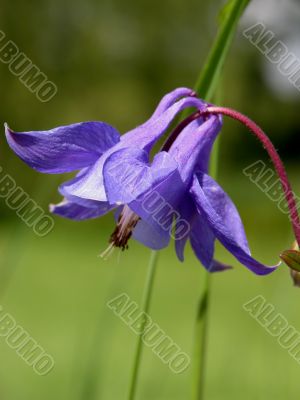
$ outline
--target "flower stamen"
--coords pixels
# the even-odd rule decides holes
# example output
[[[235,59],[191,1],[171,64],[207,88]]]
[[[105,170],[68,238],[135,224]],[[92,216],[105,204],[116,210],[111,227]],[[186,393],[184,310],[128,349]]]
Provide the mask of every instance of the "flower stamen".
[[[115,229],[111,235],[109,241],[110,245],[109,248],[118,247],[123,251],[128,248],[128,242],[132,234],[132,233],[140,218],[137,214],[132,211],[126,204],[122,210],[118,219],[117,225]]]
[[[106,260],[110,257],[114,250],[113,242],[112,244],[111,242],[109,245],[99,256],[105,260]]]

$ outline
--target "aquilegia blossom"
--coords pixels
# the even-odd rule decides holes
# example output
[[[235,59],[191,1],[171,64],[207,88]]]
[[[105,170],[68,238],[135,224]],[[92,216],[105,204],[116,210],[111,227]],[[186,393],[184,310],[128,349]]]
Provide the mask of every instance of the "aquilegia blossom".
[[[225,192],[208,174],[209,158],[213,144],[222,127],[222,114],[226,114],[225,109],[214,107],[197,98],[192,89],[178,88],[164,97],[151,117],[147,122],[122,136],[111,126],[102,122],[88,122],[59,127],[49,131],[40,131],[16,133],[6,126],[6,135],[9,145],[19,157],[31,167],[43,173],[62,173],[79,170],[77,177],[59,186],[59,191],[64,197],[63,202],[50,208],[53,213],[76,220],[95,218],[115,209],[118,220],[116,228],[111,236],[109,249],[115,247],[126,248],[130,235],[152,249],[160,249],[168,246],[171,236],[174,236],[176,252],[179,259],[183,260],[184,248],[188,238],[197,257],[210,272],[229,268],[213,258],[215,238],[219,240],[239,261],[256,274],[264,275],[273,271],[277,266],[268,267],[251,257],[244,229],[236,207]],[[151,160],[150,153],[158,139],[165,133],[180,111],[193,107],[197,110],[177,126],[161,150]]]

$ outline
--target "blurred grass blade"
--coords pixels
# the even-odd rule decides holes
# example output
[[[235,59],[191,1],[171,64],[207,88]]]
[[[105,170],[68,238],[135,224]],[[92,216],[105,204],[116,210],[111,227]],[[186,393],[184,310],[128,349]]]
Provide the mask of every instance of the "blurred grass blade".
[[[251,0],[230,0],[224,7],[221,13],[221,24],[215,41],[208,56],[207,62],[206,62],[202,71],[201,72],[197,82],[195,88],[200,97],[208,101],[211,101],[220,77],[225,60],[231,45],[238,22],[243,12]]]
[[[209,54],[207,60],[195,86],[195,89],[200,97],[207,101],[211,101],[214,95],[221,76],[223,66],[231,44],[240,18],[247,5],[249,4],[250,0],[231,0],[226,3],[219,16],[220,26],[217,36]],[[208,315],[210,295],[211,279],[211,275],[207,272],[205,278],[203,293],[199,301],[194,336],[193,360],[192,383],[192,400],[202,400],[204,395],[204,381],[205,363],[208,322]],[[214,148],[211,160],[210,169],[210,175],[216,180],[218,165],[219,139]]]
[[[192,399],[198,400],[203,398],[204,390],[204,380],[206,348],[207,339],[208,319],[208,314],[210,295],[210,287],[211,283],[210,274],[207,272],[205,276],[204,291],[200,299],[197,312],[195,330],[194,344],[193,353],[193,357],[192,361],[193,365],[192,378],[193,382],[192,391]]]
[[[152,249],[149,263],[148,270],[145,287],[143,293],[143,297],[141,309],[145,314],[149,314],[150,307],[153,290],[154,280],[156,272],[159,252]],[[136,396],[137,385],[142,354],[143,348],[142,334],[140,334],[137,339],[134,361],[132,371],[129,391],[128,400],[134,400]],[[144,324],[141,330],[142,332],[144,329]]]

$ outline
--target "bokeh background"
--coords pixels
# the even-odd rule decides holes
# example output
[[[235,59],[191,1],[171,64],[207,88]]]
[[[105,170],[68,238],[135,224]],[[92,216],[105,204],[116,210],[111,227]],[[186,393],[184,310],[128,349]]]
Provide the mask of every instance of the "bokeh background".
[[[0,28],[58,87],[58,93],[49,103],[42,103],[9,72],[7,65],[0,64],[1,99],[0,114],[1,126],[6,120],[14,130],[48,129],[60,125],[89,120],[105,120],[123,132],[142,122],[149,116],[162,94],[178,86],[193,86],[216,32],[218,13],[223,1],[185,0],[99,0],[13,0],[2,0],[0,11]],[[55,368],[46,376],[39,376],[0,338],[0,398],[4,400],[32,399],[125,400],[137,337],[105,306],[108,300],[124,291],[140,304],[146,272],[149,250],[132,240],[129,251],[120,254],[116,251],[107,262],[96,256],[105,248],[114,224],[113,217],[79,223],[55,218],[55,229],[47,236],[39,239],[1,200],[0,249],[0,304],[55,358]],[[257,322],[243,310],[242,304],[261,294],[300,331],[299,303],[300,291],[294,288],[284,265],[269,277],[255,277],[223,249],[218,247],[218,258],[234,266],[232,271],[214,275],[209,329],[206,398],[210,400],[243,399],[294,399],[300,395],[300,367]],[[300,194],[299,155],[300,94],[242,35],[243,29],[261,20],[300,57],[300,6],[297,0],[254,0],[244,17],[225,67],[220,92],[222,103],[248,114],[262,126],[271,137],[287,165],[296,194]],[[269,161],[259,144],[241,126],[226,120],[221,139],[219,181],[237,204],[245,224],[253,254],[267,264],[277,262],[280,251],[289,247],[292,240],[290,224],[274,203],[243,175],[242,169],[260,158],[269,166]],[[172,246],[161,252],[150,315],[185,352],[191,353],[196,310],[204,279],[204,271],[188,246],[184,264],[179,263]],[[180,400],[189,398],[191,370],[175,376],[150,350],[145,348],[137,398],[145,400]],[[67,176],[45,176],[28,169],[8,148],[3,134],[0,141],[0,166],[44,208],[59,200],[56,188]]]

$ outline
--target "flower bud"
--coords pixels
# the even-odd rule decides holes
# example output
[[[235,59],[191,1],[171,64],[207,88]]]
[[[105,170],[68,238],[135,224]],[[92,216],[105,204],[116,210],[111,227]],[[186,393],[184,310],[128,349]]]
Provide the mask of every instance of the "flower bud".
[[[295,286],[300,287],[300,273],[296,271],[291,269],[290,272],[291,276]]]
[[[285,250],[280,254],[280,258],[293,270],[299,272],[300,272],[300,251],[296,250]]]
[[[294,242],[292,249],[283,251],[280,256],[280,257],[290,269],[290,273],[293,280],[295,286],[300,287],[300,254],[299,247],[297,243],[298,242]]]

